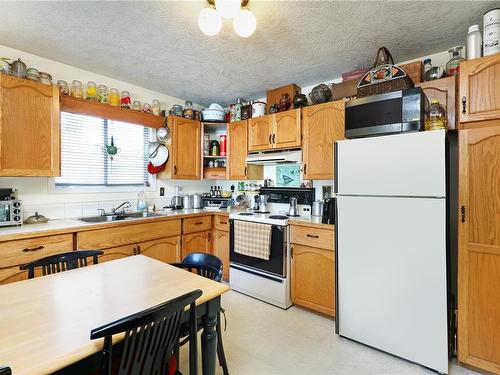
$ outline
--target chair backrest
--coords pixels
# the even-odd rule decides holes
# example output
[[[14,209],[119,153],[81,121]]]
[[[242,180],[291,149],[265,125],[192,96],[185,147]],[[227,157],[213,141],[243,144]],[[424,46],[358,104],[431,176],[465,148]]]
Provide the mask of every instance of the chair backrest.
[[[206,277],[219,282],[222,280],[223,272],[223,263],[221,259],[216,256],[210,254],[202,253],[191,253],[184,258],[181,263],[175,265],[181,268],[187,269],[191,271],[195,270],[199,275]]]
[[[4,366],[0,366],[0,375],[11,375],[12,373],[10,367]]]
[[[97,250],[83,250],[81,251],[75,251],[51,255],[20,266],[20,270],[28,270],[28,278],[30,279],[36,277],[34,272],[36,268],[41,267],[43,276],[78,268],[88,266],[88,258],[92,258],[93,264],[98,264],[98,256],[103,254],[103,251]]]
[[[124,344],[118,374],[167,374],[169,358],[178,340],[181,318],[186,306],[190,305],[190,314],[195,315],[189,319],[192,324],[196,324],[195,313],[196,315],[195,300],[202,295],[202,291],[198,289],[156,306],[92,330],[90,336],[92,340],[104,337],[103,358],[103,364],[102,371],[103,375],[111,375],[112,353],[112,335],[125,332]],[[196,326],[191,331],[196,340]]]

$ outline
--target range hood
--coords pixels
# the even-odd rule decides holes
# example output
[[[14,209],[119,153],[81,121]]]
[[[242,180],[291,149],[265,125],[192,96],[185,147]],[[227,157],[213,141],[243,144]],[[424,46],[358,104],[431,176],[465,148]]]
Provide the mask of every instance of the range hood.
[[[263,165],[268,165],[288,163],[302,163],[302,154],[301,150],[294,150],[292,151],[282,151],[263,153],[249,154],[246,159],[246,164]]]

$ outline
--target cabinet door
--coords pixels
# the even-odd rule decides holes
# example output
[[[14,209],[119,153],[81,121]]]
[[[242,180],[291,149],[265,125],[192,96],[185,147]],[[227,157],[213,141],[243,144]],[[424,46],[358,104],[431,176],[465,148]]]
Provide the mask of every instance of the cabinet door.
[[[273,126],[272,142],[274,148],[286,148],[301,147],[301,124],[300,109],[295,109],[271,115],[272,116]]]
[[[338,140],[344,139],[344,101],[336,101],[303,108],[302,113],[303,120],[302,124],[303,138],[302,144],[304,179],[321,179],[325,180],[334,178],[334,143]]]
[[[172,175],[174,179],[187,179],[196,180],[200,179],[201,161],[200,157],[201,149],[201,123],[197,121],[186,119],[179,117],[173,117],[173,124],[172,160]]]
[[[98,257],[99,263],[101,263],[118,259],[124,258],[129,256],[136,255],[137,251],[136,246],[138,245],[132,244],[127,244],[129,245],[118,246],[110,248],[103,249],[104,254]]]
[[[190,253],[195,252],[208,253],[212,253],[212,236],[211,231],[203,231],[205,232],[200,232],[188,234],[182,236],[182,258],[183,258]]]
[[[459,100],[460,122],[464,123],[469,122],[500,119],[500,54],[494,55],[472,60],[462,62],[460,65],[459,90]]]
[[[218,230],[215,231],[214,246],[214,254],[222,260],[223,264],[223,277],[225,280],[229,280],[229,232]]]
[[[335,316],[335,279],[334,275],[335,265],[335,256],[333,251],[294,244],[292,244],[293,251],[292,260],[291,287],[292,299],[293,303],[306,307],[330,316]]]
[[[457,100],[456,101],[457,93],[457,81],[455,76],[453,76],[444,78],[420,83],[415,86],[421,87],[430,103],[433,100],[438,100],[441,105],[446,109],[448,123],[446,128],[450,130],[456,129],[457,118],[456,114]]]
[[[180,235],[175,237],[163,238],[161,239],[143,242],[142,242],[137,245],[138,253],[166,263],[180,262],[181,244],[181,239]]]
[[[459,254],[458,277],[458,360],[492,373],[500,373],[500,217],[500,127],[465,130],[459,133],[460,144],[459,197]]]
[[[234,122],[227,125],[229,137],[228,138],[229,149],[228,156],[228,171],[229,169],[228,178],[230,180],[247,180],[247,166],[245,160],[247,156],[248,144],[247,138],[248,120],[243,121]]]
[[[272,141],[272,124],[271,120],[272,116],[260,116],[262,117],[252,118],[248,120],[248,151],[258,151],[271,149],[273,148]]]
[[[59,115],[59,93],[56,85],[50,86],[1,74],[0,79],[0,129],[1,133],[0,156],[0,176],[60,176],[60,138]]]

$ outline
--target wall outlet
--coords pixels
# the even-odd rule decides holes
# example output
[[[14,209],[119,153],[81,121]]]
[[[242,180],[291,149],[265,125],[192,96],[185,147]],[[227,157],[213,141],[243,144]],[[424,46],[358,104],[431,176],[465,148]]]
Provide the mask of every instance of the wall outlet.
[[[160,187],[160,196],[165,196],[165,188],[164,187]]]

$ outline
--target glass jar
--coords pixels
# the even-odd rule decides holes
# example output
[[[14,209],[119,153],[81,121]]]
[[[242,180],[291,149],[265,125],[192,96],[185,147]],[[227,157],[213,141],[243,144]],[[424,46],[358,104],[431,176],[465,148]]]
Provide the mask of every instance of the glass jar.
[[[132,104],[132,109],[136,111],[140,111],[142,110],[142,106],[140,101],[139,100],[135,100]]]
[[[183,117],[189,119],[194,119],[194,114],[193,110],[192,103],[191,101],[187,101],[186,100],[185,105],[183,112]]]
[[[69,92],[69,87],[67,82],[63,80],[58,80],[57,83],[57,85],[59,89],[61,95],[69,95],[70,91]]]
[[[463,48],[462,46],[458,46],[453,48],[448,51],[450,53],[451,59],[447,62],[446,67],[446,72],[447,76],[454,76],[452,75],[458,76],[459,72],[459,66],[460,62],[464,61],[464,60],[461,55],[461,51]]]
[[[152,113],[155,115],[159,116],[160,114],[160,103],[158,99],[154,99],[152,102]]]
[[[131,100],[130,93],[127,91],[122,91],[121,94],[120,104],[122,108],[130,109]]]
[[[77,80],[74,80],[71,85],[71,96],[78,98],[83,98],[83,89],[82,82]]]
[[[144,103],[143,106],[142,111],[146,113],[150,113],[150,114],[152,113],[152,109],[150,104],[148,103]]]
[[[98,102],[107,104],[108,102],[108,91],[107,86],[103,85],[99,85],[98,88]]]
[[[93,81],[88,81],[86,87],[86,99],[92,101],[97,101],[97,86],[95,82]]]
[[[111,88],[109,92],[108,99],[108,103],[111,105],[115,106],[119,106],[120,104],[120,95],[118,89],[114,88]]]
[[[171,110],[171,114],[177,116],[182,117],[183,113],[183,107],[181,105],[175,104],[177,105],[173,105]]]
[[[210,155],[213,156],[219,156],[220,151],[219,146],[219,142],[216,140],[212,140],[210,143]]]
[[[447,124],[447,120],[446,111],[443,106],[441,106],[438,100],[432,100],[428,116],[425,122],[425,130],[436,130],[445,129]]]
[[[210,139],[209,134],[204,134],[203,139],[203,152],[205,156],[207,156],[209,155],[210,147]]]

